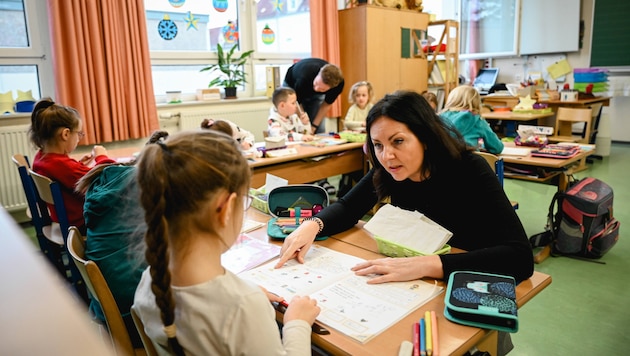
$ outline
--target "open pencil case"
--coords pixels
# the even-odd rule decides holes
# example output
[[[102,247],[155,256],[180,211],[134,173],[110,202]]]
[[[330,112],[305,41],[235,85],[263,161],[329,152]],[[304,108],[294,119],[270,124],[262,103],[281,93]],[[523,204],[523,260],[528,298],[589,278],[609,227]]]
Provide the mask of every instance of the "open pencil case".
[[[325,189],[317,185],[311,184],[294,184],[275,188],[268,193],[267,206],[269,212],[272,216],[267,225],[267,233],[271,238],[278,239],[284,239],[299,226],[303,219],[316,215],[322,209],[329,205],[329,199],[328,194]],[[314,239],[318,241],[327,239],[327,236],[319,236]]]

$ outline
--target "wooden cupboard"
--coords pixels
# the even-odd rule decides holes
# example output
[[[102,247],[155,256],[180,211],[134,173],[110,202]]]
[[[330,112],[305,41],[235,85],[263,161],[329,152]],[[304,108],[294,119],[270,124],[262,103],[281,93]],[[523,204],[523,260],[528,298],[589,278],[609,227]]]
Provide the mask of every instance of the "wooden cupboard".
[[[340,52],[341,60],[340,67],[343,73],[345,82],[344,90],[340,97],[342,104],[342,119],[350,106],[348,99],[348,94],[352,85],[357,82],[366,80],[370,82],[374,89],[373,103],[377,101],[386,94],[401,89],[406,89],[422,92],[427,90],[428,66],[426,58],[415,58],[413,52],[407,59],[403,53],[404,47],[414,49],[413,39],[409,39],[403,43],[403,30],[421,30],[426,32],[429,21],[429,15],[421,12],[367,5],[339,10]]]

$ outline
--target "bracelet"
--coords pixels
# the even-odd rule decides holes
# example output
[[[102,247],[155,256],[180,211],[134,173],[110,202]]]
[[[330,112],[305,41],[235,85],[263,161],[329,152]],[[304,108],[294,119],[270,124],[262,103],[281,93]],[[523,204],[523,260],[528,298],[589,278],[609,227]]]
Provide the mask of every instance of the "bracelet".
[[[312,124],[310,125],[316,129],[320,128],[319,127],[319,125],[315,125],[314,123],[310,123]]]
[[[318,234],[323,230],[324,226],[323,222],[320,218],[316,217],[310,217],[303,220],[306,221],[313,221],[317,223],[318,225],[318,230],[317,234]]]

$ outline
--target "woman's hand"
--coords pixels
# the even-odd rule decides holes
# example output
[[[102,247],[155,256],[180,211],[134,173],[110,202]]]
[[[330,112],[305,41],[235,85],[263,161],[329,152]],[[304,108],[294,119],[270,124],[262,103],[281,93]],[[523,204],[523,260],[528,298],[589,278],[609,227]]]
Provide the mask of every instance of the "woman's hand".
[[[280,258],[278,262],[275,266],[275,268],[280,268],[290,259],[296,258],[299,263],[304,263],[304,258],[313,243],[319,229],[319,225],[314,221],[304,221],[301,225],[286,238],[282,246],[280,254]]]
[[[385,258],[366,261],[358,264],[351,269],[356,275],[363,276],[374,274],[378,275],[367,282],[370,284],[376,284],[388,282],[403,281],[408,281],[418,279],[425,277],[439,278],[443,278],[442,264],[439,256],[435,255],[424,256],[401,258]]]
[[[292,320],[304,320],[310,325],[312,325],[319,314],[321,310],[319,306],[317,306],[317,300],[311,298],[307,296],[295,296],[291,301],[284,315],[283,321],[286,325],[286,323]]]

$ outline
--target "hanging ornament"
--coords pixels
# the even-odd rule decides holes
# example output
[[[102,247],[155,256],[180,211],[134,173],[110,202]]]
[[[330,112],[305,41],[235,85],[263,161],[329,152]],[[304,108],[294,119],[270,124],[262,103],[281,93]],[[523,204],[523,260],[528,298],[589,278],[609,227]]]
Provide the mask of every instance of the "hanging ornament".
[[[226,0],[214,0],[212,1],[214,9],[219,12],[224,12],[227,10],[228,6],[228,1]]]
[[[162,19],[158,24],[158,32],[161,37],[165,40],[171,40],[177,36],[178,30],[176,25],[170,18],[166,13]]]
[[[282,12],[282,9],[283,5],[282,0],[274,0],[273,4],[274,8],[274,10],[279,11],[277,12]]]
[[[186,0],[169,0],[169,4],[174,7],[177,8],[183,6]]]
[[[275,35],[274,31],[270,28],[268,24],[267,23],[262,31],[262,41],[263,43],[268,45],[273,43],[275,39]]]
[[[188,30],[191,28],[195,28],[193,29],[198,30],[197,25],[197,21],[198,23],[199,19],[194,17],[194,15],[189,11],[187,15],[184,20],[185,20],[186,24],[186,29]]]
[[[238,41],[238,29],[236,25],[233,21],[228,21],[227,25],[223,26],[222,30],[222,34],[226,43],[230,44]]]

